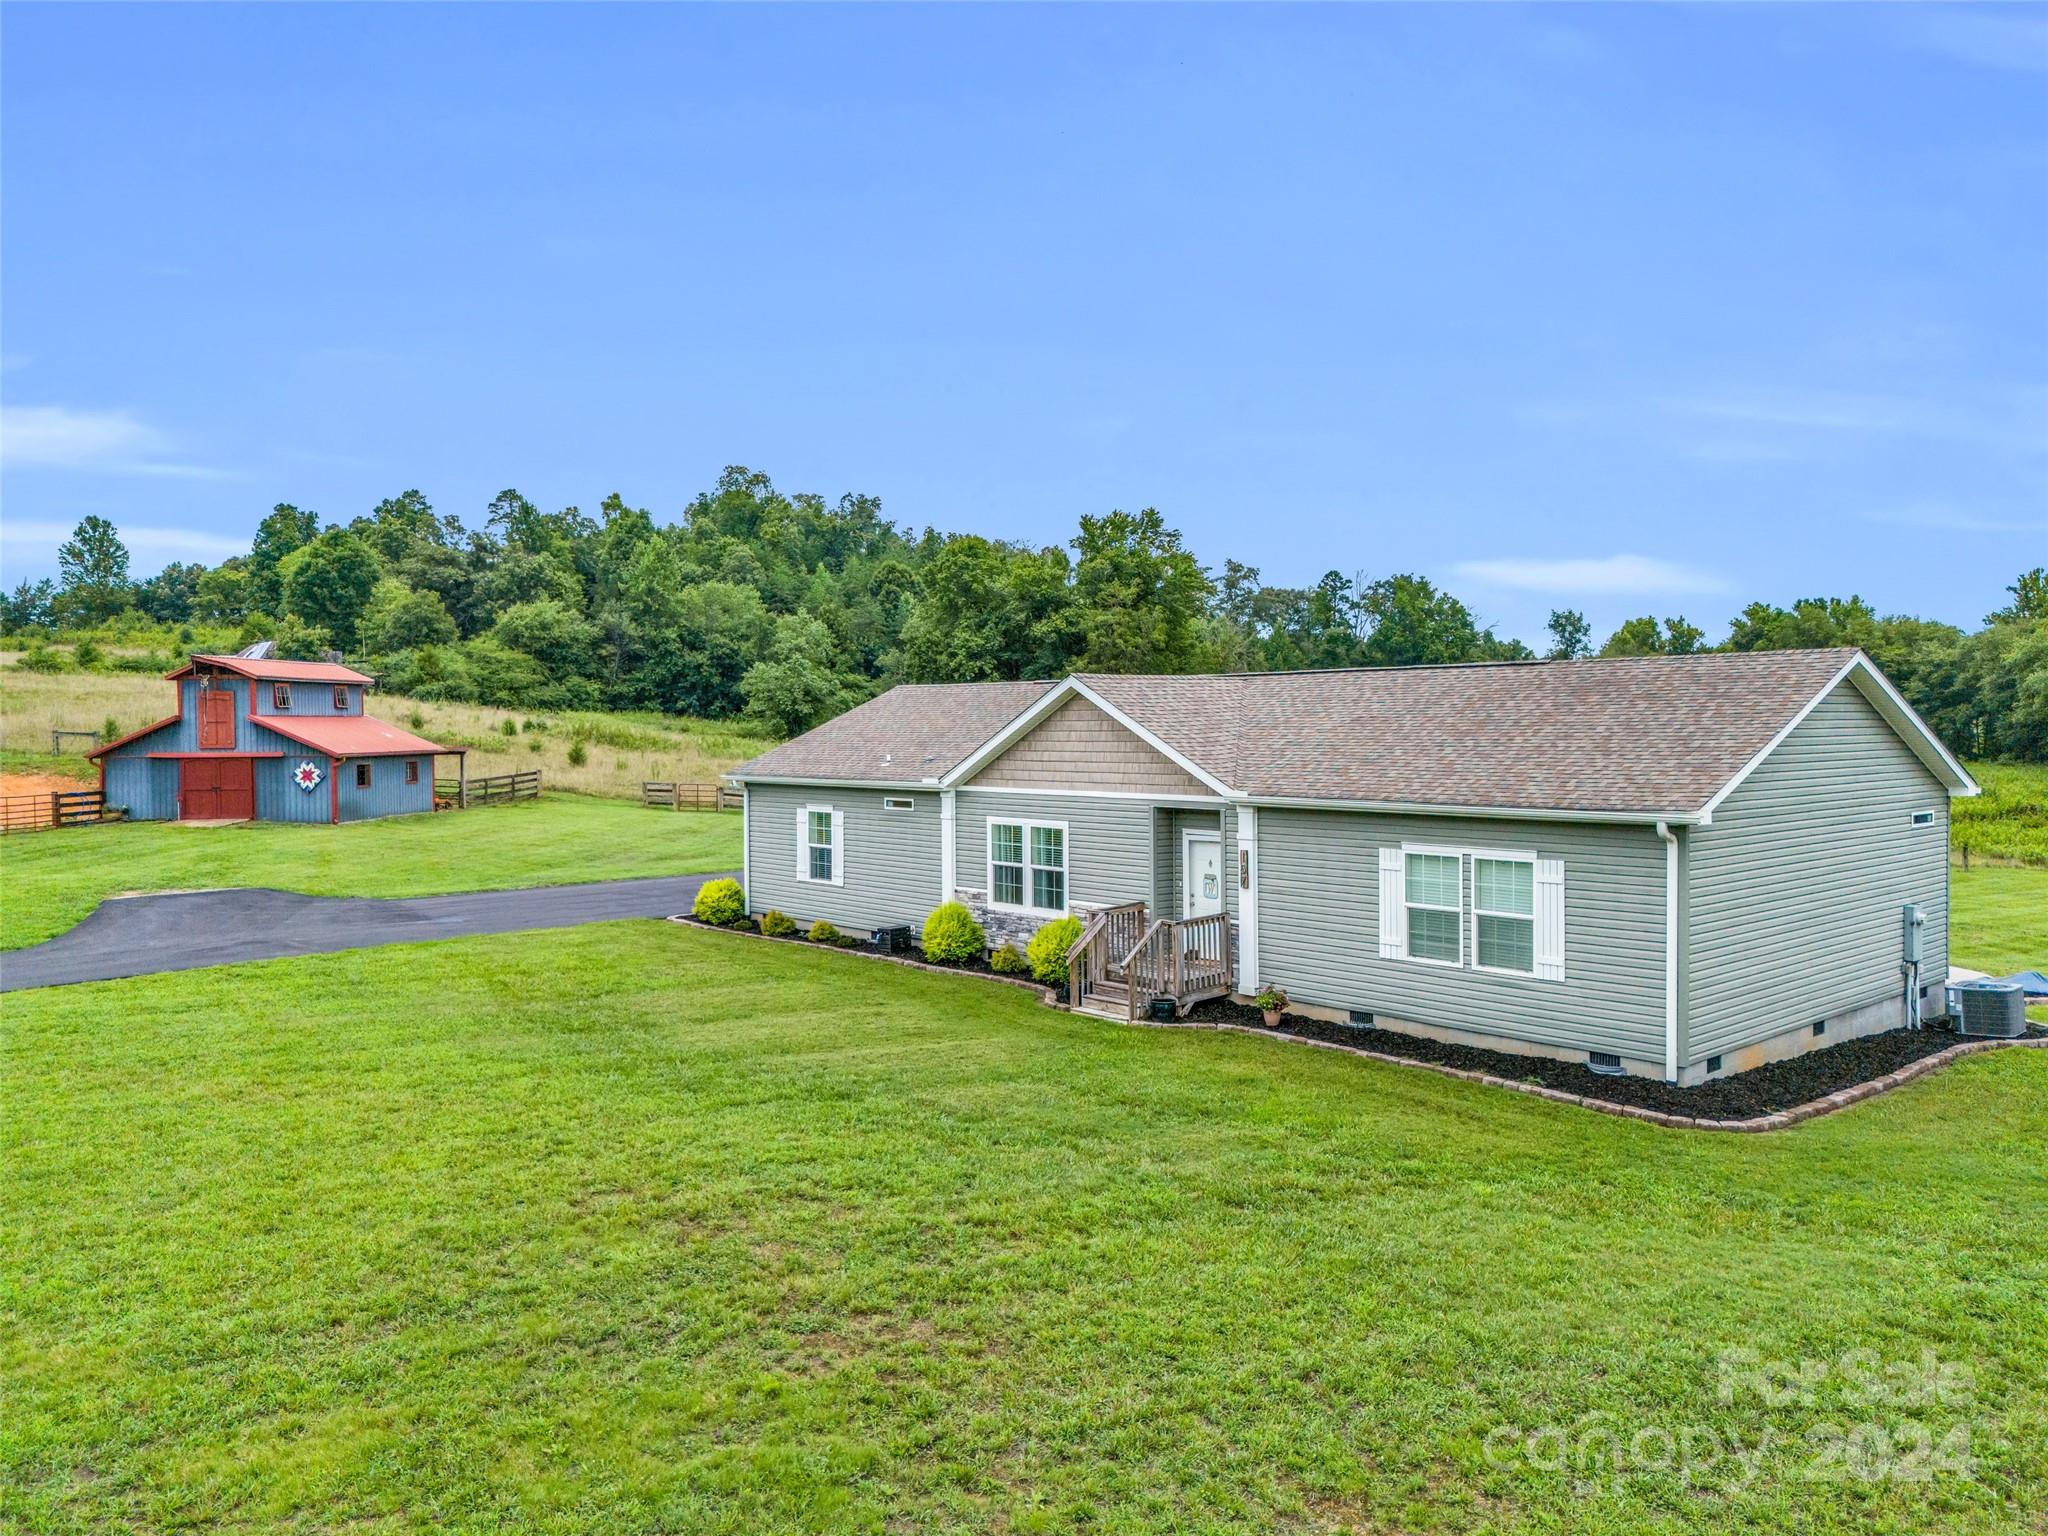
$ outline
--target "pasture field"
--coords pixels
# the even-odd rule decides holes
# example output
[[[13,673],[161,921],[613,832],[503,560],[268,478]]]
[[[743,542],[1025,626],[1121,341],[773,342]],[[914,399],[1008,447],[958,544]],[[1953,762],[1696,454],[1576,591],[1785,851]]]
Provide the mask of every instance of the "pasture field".
[[[2048,1287],[2048,1054],[2015,1050],[1972,1059],[1871,1103],[1770,1137],[1673,1132],[1435,1076],[1245,1036],[1122,1029],[1047,1009],[1019,990],[695,929],[644,923],[366,951],[11,996],[0,1046],[0,1127],[0,1213],[15,1259],[1,1270],[0,1526],[23,1531],[173,1528],[582,1532],[1176,1531],[2027,1532],[2048,1504],[2048,1370],[2039,1299]]]
[[[451,748],[467,748],[473,778],[540,768],[547,788],[637,800],[642,780],[714,783],[723,772],[774,744],[747,722],[701,720],[647,713],[539,712],[413,700],[372,690],[367,711]],[[50,756],[51,728],[130,731],[162,719],[176,709],[175,687],[156,676],[106,672],[35,673],[0,664],[0,769],[67,772],[90,782],[94,769],[76,751],[60,759]],[[452,777],[452,759],[442,765]]]

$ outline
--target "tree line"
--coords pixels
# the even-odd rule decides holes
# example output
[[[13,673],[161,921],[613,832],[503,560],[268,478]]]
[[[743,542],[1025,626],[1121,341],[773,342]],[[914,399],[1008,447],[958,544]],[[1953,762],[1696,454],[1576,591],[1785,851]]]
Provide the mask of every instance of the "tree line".
[[[1071,541],[1043,545],[895,526],[872,496],[784,495],[765,474],[734,466],[669,524],[611,494],[592,517],[574,506],[550,513],[510,488],[492,500],[475,528],[409,490],[344,523],[283,503],[260,522],[248,553],[211,566],[179,562],[136,582],[114,525],[88,516],[59,551],[59,580],[20,584],[0,602],[5,630],[29,637],[139,623],[232,630],[238,645],[269,638],[286,657],[343,653],[405,695],[532,709],[609,708],[721,717],[745,713],[785,733],[800,730],[893,683],[1054,677],[1073,671],[1180,673],[1536,659],[1526,644],[1494,635],[1464,602],[1415,573],[1367,579],[1330,572],[1310,588],[1266,585],[1258,569],[1229,558],[1219,572],[1203,567],[1156,509],[1083,515]],[[2012,584],[2012,602],[1975,631],[1907,616],[1881,616],[1857,596],[1747,606],[1717,648],[1684,616],[1629,618],[1596,649],[1605,656],[1861,645],[1947,738],[1974,755],[2048,758],[2048,579],[2038,567]],[[1596,654],[1585,616],[1563,609],[1549,620],[1551,659]]]

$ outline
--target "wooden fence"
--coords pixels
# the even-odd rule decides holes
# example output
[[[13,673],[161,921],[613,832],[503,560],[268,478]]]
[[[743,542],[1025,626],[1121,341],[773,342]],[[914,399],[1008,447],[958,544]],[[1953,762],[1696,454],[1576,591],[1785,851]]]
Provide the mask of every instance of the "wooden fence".
[[[509,774],[468,779],[465,787],[458,779],[436,779],[434,787],[436,804],[456,808],[472,807],[481,804],[536,798],[541,791],[541,771],[536,769]]]
[[[82,753],[100,744],[102,738],[98,731],[85,730],[53,729],[51,733],[52,743],[51,749],[52,755],[62,756],[68,754],[67,742],[75,744],[78,751]]]
[[[718,811],[742,808],[742,791],[725,785],[652,781],[643,781],[641,785],[644,807],[671,810],[707,810]]]
[[[102,791],[86,790],[0,797],[0,832],[15,832],[96,823],[106,818]]]

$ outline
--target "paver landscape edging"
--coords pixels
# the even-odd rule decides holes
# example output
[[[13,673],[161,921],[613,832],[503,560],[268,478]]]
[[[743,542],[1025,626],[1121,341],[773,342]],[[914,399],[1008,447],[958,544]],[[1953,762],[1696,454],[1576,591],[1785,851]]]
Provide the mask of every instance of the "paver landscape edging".
[[[1746,1133],[1777,1131],[1838,1111],[1925,1076],[1967,1056],[2004,1048],[2048,1048],[2048,1037],[1967,1040],[1852,1087],[1771,1114],[1740,1120],[1710,1119],[1665,1113],[1576,1094],[1536,1084],[1287,1033],[1224,1022],[1134,1020],[1125,1027],[1231,1032],[1282,1043],[1346,1054],[1394,1066],[1414,1069],[1671,1128]],[[1078,1011],[1054,1001],[1051,988],[1031,980],[964,970],[867,950],[820,945],[795,937],[782,938],[704,923],[687,915],[676,915],[667,920],[704,929],[894,963],[929,972],[1024,987],[1039,994],[1041,1003],[1072,1014]],[[1096,1014],[1078,1013],[1078,1017],[1099,1018]]]

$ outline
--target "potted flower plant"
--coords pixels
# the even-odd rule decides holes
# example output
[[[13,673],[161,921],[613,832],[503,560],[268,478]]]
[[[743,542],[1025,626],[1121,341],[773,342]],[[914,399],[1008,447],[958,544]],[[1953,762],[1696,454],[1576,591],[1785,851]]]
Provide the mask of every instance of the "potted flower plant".
[[[1277,987],[1267,987],[1254,997],[1254,1003],[1262,1012],[1266,1028],[1278,1028],[1284,1011],[1289,1006],[1289,999],[1285,991]]]

